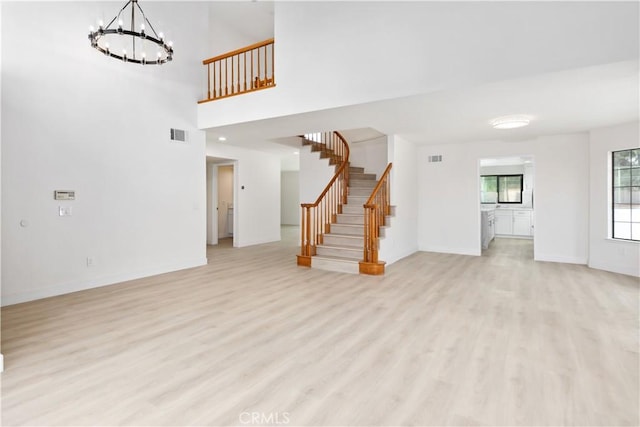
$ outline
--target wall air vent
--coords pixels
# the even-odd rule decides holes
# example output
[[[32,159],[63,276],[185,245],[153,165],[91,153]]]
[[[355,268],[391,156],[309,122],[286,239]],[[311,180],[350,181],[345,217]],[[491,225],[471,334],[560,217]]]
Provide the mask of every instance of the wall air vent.
[[[430,163],[437,162],[442,162],[442,155],[430,155],[428,156],[428,160]]]
[[[185,130],[183,130],[171,128],[170,131],[170,137],[171,141],[178,142],[186,142],[187,140],[187,135]]]

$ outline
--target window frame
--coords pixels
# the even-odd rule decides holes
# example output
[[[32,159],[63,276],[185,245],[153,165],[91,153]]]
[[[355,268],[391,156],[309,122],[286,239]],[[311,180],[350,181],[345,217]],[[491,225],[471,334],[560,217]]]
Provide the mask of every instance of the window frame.
[[[481,202],[481,204],[517,204],[521,205],[522,204],[524,188],[524,174],[490,174],[488,175],[481,175],[481,179],[485,177],[496,177],[496,183],[497,193],[496,202]],[[520,177],[520,201],[515,202],[507,201],[500,201],[500,177]]]
[[[627,167],[616,167],[615,162],[615,154],[628,151],[632,152],[640,149],[636,148],[627,148],[629,149],[616,150],[609,152],[610,176],[611,181],[609,186],[610,202],[610,217],[609,222],[610,230],[610,234],[609,238],[616,241],[629,242],[640,242],[640,239],[633,239],[633,230],[630,230],[630,238],[619,237],[615,237],[616,222],[628,224],[630,227],[638,221],[633,221],[633,206],[639,203],[633,203],[633,188],[638,186],[633,184],[633,170],[635,169],[640,170],[637,166],[635,168],[632,163]],[[624,221],[616,220],[616,205],[620,205],[623,203],[616,203],[616,190],[622,188],[629,188],[629,201],[628,205],[630,218],[628,222]],[[629,185],[616,185],[616,171],[623,170],[628,169],[630,174],[629,177]]]

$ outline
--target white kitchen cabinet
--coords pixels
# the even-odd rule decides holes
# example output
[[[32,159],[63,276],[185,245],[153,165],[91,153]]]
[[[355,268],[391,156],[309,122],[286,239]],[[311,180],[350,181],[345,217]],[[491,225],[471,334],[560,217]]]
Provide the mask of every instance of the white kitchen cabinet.
[[[532,236],[532,230],[531,211],[521,210],[513,210],[513,235],[522,236]]]
[[[511,210],[495,210],[495,235],[513,235],[513,214]]]
[[[493,210],[481,211],[481,232],[482,248],[487,249],[492,239],[493,241],[495,234],[495,211]]]
[[[522,236],[527,237],[533,235],[532,230],[532,210],[518,209],[497,209],[495,212],[495,234],[505,236]]]

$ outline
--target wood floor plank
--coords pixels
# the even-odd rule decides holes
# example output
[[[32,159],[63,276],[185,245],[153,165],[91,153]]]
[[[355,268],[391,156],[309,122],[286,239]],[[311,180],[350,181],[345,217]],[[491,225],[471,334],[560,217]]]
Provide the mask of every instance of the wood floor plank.
[[[515,239],[496,239],[482,257],[419,252],[390,266],[383,277],[368,277],[296,267],[298,230],[284,227],[282,242],[234,249],[228,240],[209,248],[206,266],[2,308],[2,347],[6,369],[2,376],[2,425],[244,425],[253,412],[266,417],[259,424],[275,424],[275,418],[299,426],[338,425],[599,425],[639,426],[639,279],[568,264],[533,262],[532,241]]]

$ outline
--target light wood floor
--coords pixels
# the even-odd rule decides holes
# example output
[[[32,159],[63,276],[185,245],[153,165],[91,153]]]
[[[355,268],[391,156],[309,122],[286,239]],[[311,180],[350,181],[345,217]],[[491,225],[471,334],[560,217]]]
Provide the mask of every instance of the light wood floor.
[[[259,412],[263,424],[322,425],[639,425],[639,280],[575,265],[532,262],[530,240],[496,240],[482,258],[419,252],[387,268],[385,277],[356,276],[297,267],[295,261],[297,229],[286,229],[284,242],[245,248],[208,248],[208,266],[9,307],[2,309],[2,346],[7,370],[2,374],[2,425],[241,425]]]

